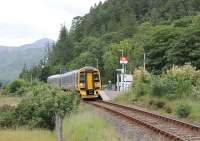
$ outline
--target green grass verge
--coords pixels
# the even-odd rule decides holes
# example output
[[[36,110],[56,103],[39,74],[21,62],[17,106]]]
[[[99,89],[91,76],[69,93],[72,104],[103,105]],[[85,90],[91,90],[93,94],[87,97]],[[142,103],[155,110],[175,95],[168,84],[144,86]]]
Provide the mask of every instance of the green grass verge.
[[[176,109],[178,104],[181,103],[187,103],[191,108],[191,112],[187,118],[188,120],[195,121],[200,121],[200,102],[197,100],[186,98],[188,99],[181,98],[183,99],[176,99],[170,100],[166,98],[162,97],[155,97],[147,95],[137,97],[132,93],[134,92],[128,92],[126,93],[121,95],[115,98],[115,102],[123,104],[132,104],[147,108],[148,108],[159,111],[162,113],[166,113],[169,114],[177,116],[176,115]]]
[[[70,118],[65,118],[64,123],[64,141],[125,141],[128,140],[124,138],[119,136],[114,125],[113,125],[97,114],[93,107],[83,104],[81,104],[78,112],[73,114]],[[55,141],[56,139],[55,132],[52,132],[47,130],[33,129],[35,130],[21,129],[12,130],[10,129],[0,129],[0,141]],[[16,101],[16,97],[1,97],[0,99],[0,103],[3,104],[7,104],[11,105],[19,103],[17,99]]]
[[[93,108],[89,106],[85,105],[81,105],[82,108],[80,110],[78,114],[74,115],[69,119],[66,119],[64,123],[64,130],[65,138],[66,140],[75,141],[123,141],[127,140],[123,137],[120,137],[116,131],[115,127],[97,114],[97,112],[94,112]]]
[[[0,130],[0,141],[54,141],[56,140],[55,135],[54,133],[46,130],[28,130],[22,129],[19,129],[15,130]]]
[[[19,103],[20,103],[20,102],[22,99],[22,97],[16,97],[2,96],[0,94],[0,106],[6,105],[15,106]]]

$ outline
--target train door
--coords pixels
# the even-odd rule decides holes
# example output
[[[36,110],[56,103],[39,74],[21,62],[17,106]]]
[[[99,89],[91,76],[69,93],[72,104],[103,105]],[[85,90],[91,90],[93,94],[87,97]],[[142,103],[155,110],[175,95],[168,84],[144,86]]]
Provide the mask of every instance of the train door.
[[[93,88],[93,73],[92,72],[88,72],[86,73],[87,81],[87,88],[88,90],[92,90]]]

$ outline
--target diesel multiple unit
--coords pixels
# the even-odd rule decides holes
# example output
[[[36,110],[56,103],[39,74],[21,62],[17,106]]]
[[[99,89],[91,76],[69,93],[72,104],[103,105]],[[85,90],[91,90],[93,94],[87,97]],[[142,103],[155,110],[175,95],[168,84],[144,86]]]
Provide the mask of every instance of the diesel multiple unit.
[[[85,67],[78,70],[71,71],[63,74],[59,74],[48,77],[47,82],[50,84],[52,84],[60,87],[64,90],[75,90],[79,93],[82,98],[97,98],[101,96],[99,95],[101,88],[101,84],[100,73],[98,69],[93,67]]]

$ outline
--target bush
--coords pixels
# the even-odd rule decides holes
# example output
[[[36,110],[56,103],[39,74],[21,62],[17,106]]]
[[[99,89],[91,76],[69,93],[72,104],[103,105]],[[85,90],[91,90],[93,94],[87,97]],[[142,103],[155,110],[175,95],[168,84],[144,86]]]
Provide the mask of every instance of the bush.
[[[15,80],[12,82],[11,82],[5,87],[8,92],[11,93],[16,93],[17,91],[18,90],[23,87],[27,86],[28,85],[27,82],[24,81],[24,80],[18,79],[20,80]]]
[[[166,88],[162,81],[159,80],[161,79],[157,77],[152,79],[151,87],[152,89],[150,94],[154,96],[158,96],[159,97],[163,96],[166,92]]]
[[[165,110],[165,112],[169,113],[169,114],[173,112],[172,106],[168,104],[164,106]]]
[[[157,99],[151,99],[148,104],[152,106],[156,106],[158,108],[163,108],[166,104],[167,103],[163,100]]]
[[[0,107],[0,128],[4,127],[2,128],[16,127],[16,119],[17,119],[15,111],[15,107],[10,106],[6,105],[2,106],[4,107]]]
[[[200,71],[198,71],[193,67],[190,65],[183,65],[185,66],[178,67],[174,67],[161,75],[160,76],[156,76],[149,73],[145,71],[138,69],[137,68],[134,72],[134,81],[133,90],[135,95],[138,96],[142,96],[148,94],[159,97],[165,97],[169,99],[170,100],[174,99],[194,96],[198,96],[199,92],[200,78]]]
[[[55,118],[55,114],[59,114],[62,118],[63,117],[67,114],[68,115],[77,108],[78,104],[79,104],[79,100],[76,93],[72,92],[65,92],[58,88],[44,84],[43,85],[35,86],[33,89],[32,94],[28,96],[20,102],[17,106],[18,107],[10,108],[11,107],[1,109],[0,114],[0,127],[15,127],[26,126],[32,128],[46,128],[52,130],[53,130],[55,126],[54,123]]]
[[[178,98],[187,97],[191,95],[188,95],[192,93],[192,88],[197,86],[200,84],[198,84],[200,79],[200,75],[199,71],[195,70],[197,69],[195,68],[190,65],[183,65],[185,66],[177,67],[177,66],[167,71],[167,74],[163,75],[162,77],[172,78],[175,79],[176,83],[176,88],[175,92]]]
[[[162,100],[159,100],[155,101],[155,104],[157,108],[163,108],[165,106],[166,102]]]
[[[154,99],[152,99],[149,101],[149,105],[153,106],[155,103]]]
[[[191,106],[186,103],[181,103],[177,105],[176,110],[176,115],[180,118],[184,118],[188,117],[188,116],[191,112]]]
[[[134,92],[137,97],[138,97],[146,95],[148,91],[146,85],[142,83],[140,83],[135,87]]]
[[[170,98],[170,95],[174,95],[175,91],[176,93],[177,85],[177,81],[172,77],[164,77],[164,79],[161,75],[161,77],[157,76],[156,76],[152,77],[151,85],[152,89],[152,90],[150,94],[154,96],[161,97],[166,96],[164,97],[169,96]]]
[[[134,78],[133,89],[134,93],[137,97],[145,95],[149,93],[150,86],[150,82],[151,78],[150,77],[151,75],[147,72],[141,69],[136,69],[134,72]]]

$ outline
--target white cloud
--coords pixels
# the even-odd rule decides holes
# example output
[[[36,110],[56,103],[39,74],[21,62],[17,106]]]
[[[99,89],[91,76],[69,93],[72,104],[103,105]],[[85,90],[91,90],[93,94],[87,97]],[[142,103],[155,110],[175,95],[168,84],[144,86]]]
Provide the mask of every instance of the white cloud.
[[[38,39],[46,37],[56,40],[60,29],[61,24],[65,23],[68,28],[70,27],[73,17],[77,16],[81,16],[89,12],[90,7],[99,2],[105,0],[0,0],[0,45],[8,45],[15,46],[23,44],[32,42]]]

